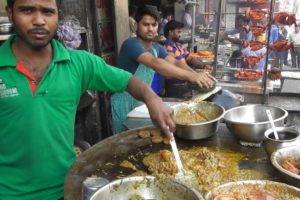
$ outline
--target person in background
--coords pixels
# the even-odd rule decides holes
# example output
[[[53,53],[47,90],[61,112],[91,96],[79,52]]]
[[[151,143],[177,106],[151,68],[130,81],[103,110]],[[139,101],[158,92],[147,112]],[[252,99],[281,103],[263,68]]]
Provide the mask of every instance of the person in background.
[[[167,23],[172,20],[172,16],[173,16],[171,12],[166,12],[164,13],[163,14],[163,18],[160,24],[159,25],[159,30],[158,32],[159,36],[164,35],[164,28]]]
[[[209,26],[212,30],[212,32],[216,32],[217,30],[217,26],[218,14],[216,10],[214,12],[213,19],[209,24]],[[223,28],[225,27],[224,19],[224,15],[223,17],[221,17],[220,27]]]
[[[136,27],[137,25],[135,20],[135,16],[137,8],[137,6],[131,5],[129,8],[129,23],[130,33],[130,37],[136,37]]]
[[[157,43],[153,42],[157,33],[158,25],[158,10],[143,4],[138,10],[136,15],[137,27],[137,37],[125,40],[121,47],[117,61],[119,67],[132,73],[147,84],[151,85],[155,71],[164,76],[182,80],[186,80],[199,85],[200,86],[209,88],[213,86],[213,81],[209,75],[205,73],[198,73],[188,66],[169,55],[163,47]],[[123,124],[129,112],[140,104],[126,93],[120,94],[113,94],[111,99],[114,128],[114,133],[117,133],[126,129]]]
[[[183,31],[184,25],[183,23],[173,20],[172,20],[166,24],[164,31],[164,36],[166,37],[166,41],[164,42],[164,46],[168,53],[178,60],[178,61],[188,65],[189,66],[196,69],[204,69],[204,68],[210,72],[213,68],[209,65],[205,65],[199,60],[201,59],[194,58],[191,56],[188,50],[184,48],[180,42],[180,38]]]
[[[247,68],[248,66],[244,63],[240,61],[240,57],[242,56],[242,45],[244,40],[249,41],[250,41],[253,39],[253,35],[251,31],[247,31],[249,28],[249,21],[246,17],[242,15],[238,15],[236,18],[235,27],[235,29],[230,31],[225,31],[223,34],[223,40],[227,40],[234,44],[238,45],[239,49],[233,52],[230,61],[232,66],[234,66],[234,62],[237,65],[241,65],[242,68]],[[234,38],[229,36],[230,35],[235,35],[238,34],[238,38]]]
[[[207,25],[206,20],[204,16],[206,15],[202,14],[201,14],[198,4],[196,7],[195,25],[195,28],[203,27],[207,27]]]
[[[169,137],[173,137],[170,131],[175,131],[175,125],[172,109],[166,106],[147,84],[133,76],[128,72],[106,64],[102,58],[85,51],[66,49],[60,42],[54,39],[58,24],[58,8],[55,0],[7,0],[7,13],[13,24],[15,33],[10,36],[0,47],[0,138],[0,169],[1,173],[0,184],[0,199],[11,200],[58,200],[63,199],[63,186],[65,175],[77,157],[73,147],[74,141],[74,124],[76,110],[81,94],[88,89],[100,91],[122,92],[126,90],[136,98],[145,102],[148,107],[153,123],[158,125]]]
[[[280,28],[279,33],[279,38],[281,39],[288,40],[288,31],[286,26],[282,25]],[[283,59],[283,63],[284,65],[288,65],[288,56],[289,52],[288,50],[284,52]]]
[[[164,36],[166,37],[166,41],[164,42],[164,46],[168,53],[172,56],[177,60],[183,64],[185,64],[193,68],[200,69],[204,69],[208,71],[206,72],[210,72],[212,71],[212,67],[210,65],[206,65],[202,64],[200,60],[196,58],[194,58],[190,55],[189,51],[186,50],[179,41],[182,33],[183,32],[184,24],[180,22],[173,20],[171,20],[171,21],[167,23],[164,29]],[[165,83],[166,95],[166,96],[171,97],[180,97],[189,92],[186,88],[186,92],[182,92],[184,94],[178,94],[178,92],[171,92],[177,87],[184,84],[187,81],[175,79],[166,79]],[[183,91],[184,91],[184,87],[183,86]]]
[[[292,43],[294,47],[290,49],[292,61],[292,67],[297,68],[299,68],[300,66],[300,24],[298,24],[297,28],[296,26],[294,32],[290,33],[289,37],[288,38],[289,43]]]
[[[193,9],[192,5],[188,4],[185,7],[183,18],[182,20],[184,24],[184,28],[190,30],[191,30],[192,26],[192,13],[193,11],[192,7]]]
[[[247,31],[247,30],[249,27],[249,25],[248,25],[250,21],[244,16],[242,15],[238,15],[236,18],[235,29],[230,31],[225,31],[224,34],[224,38],[222,39],[225,39],[231,42],[231,43],[238,44],[240,48],[241,49],[242,49],[242,45],[244,40],[250,41],[253,39],[253,35],[251,31]],[[230,35],[236,35],[234,34],[238,34],[238,38],[232,38],[228,36]]]

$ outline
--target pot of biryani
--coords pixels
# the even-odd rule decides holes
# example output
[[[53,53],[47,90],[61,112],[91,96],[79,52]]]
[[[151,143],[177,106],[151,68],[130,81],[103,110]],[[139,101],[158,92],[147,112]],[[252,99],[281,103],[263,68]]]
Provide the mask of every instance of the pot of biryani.
[[[252,180],[248,180],[246,181],[242,181],[230,182],[219,186],[211,190],[205,197],[205,199],[210,200],[268,200],[300,200],[300,189],[286,184],[272,181]]]
[[[221,106],[210,102],[201,101],[197,102],[191,101],[187,101],[189,102],[184,102],[173,106],[175,119],[176,127],[175,135],[180,138],[192,140],[204,139],[210,137],[215,134],[218,128],[220,121],[225,113],[225,109]]]
[[[159,180],[152,176],[135,176],[131,177],[128,177],[111,182],[99,189],[89,200],[144,200],[148,199],[163,200],[167,199],[178,200],[186,199],[193,200],[205,200],[202,196],[197,190],[193,189],[174,181],[170,181],[164,182]]]

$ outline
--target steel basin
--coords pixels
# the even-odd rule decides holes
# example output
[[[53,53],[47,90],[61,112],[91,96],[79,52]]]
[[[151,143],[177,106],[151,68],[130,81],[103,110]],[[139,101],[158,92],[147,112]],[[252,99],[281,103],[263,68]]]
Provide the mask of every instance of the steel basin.
[[[201,113],[205,114],[211,120],[204,122],[189,124],[182,124],[176,123],[176,128],[175,135],[180,138],[192,140],[204,139],[213,136],[217,131],[220,121],[224,115],[225,111],[223,107],[213,103],[204,101],[200,101],[202,102],[185,102],[178,104],[173,107],[175,116],[182,109],[187,107],[187,104],[194,109],[201,111]]]
[[[144,177],[140,176],[133,177],[129,177],[113,181],[104,186],[97,191],[89,200],[128,200],[132,198],[137,195],[143,199],[154,199],[161,200],[165,199],[180,200],[184,199],[195,200],[204,200],[200,193],[193,188],[189,188],[177,182],[173,181],[169,181],[166,183],[161,183],[156,180],[153,176],[148,176]]]
[[[227,127],[234,136],[239,139],[243,141],[250,142],[260,142],[265,140],[264,132],[271,127],[271,125],[267,116],[266,112],[267,108],[270,111],[274,121],[275,126],[284,126],[284,120],[288,117],[288,112],[282,108],[271,106],[259,104],[255,104],[253,105],[248,105],[235,107],[227,110],[224,116],[224,120]]]
[[[269,186],[274,187],[274,189],[281,189],[286,193],[288,193],[295,196],[295,197],[299,197],[300,195],[300,189],[297,188],[283,183],[273,181],[257,180],[243,180],[245,181],[241,181],[229,182],[216,187],[206,194],[205,197],[206,200],[213,200],[214,195],[212,194],[215,194],[225,190],[225,191],[235,186],[246,185],[256,185],[262,188],[267,184],[269,188]]]
[[[276,169],[279,173],[280,177],[288,183],[297,187],[300,188],[300,175],[295,174],[288,171],[284,169],[281,165],[287,157],[291,156],[299,159],[300,157],[300,147],[299,145],[297,146],[287,147],[276,151],[271,154],[271,162],[272,164]]]
[[[299,131],[294,128],[288,127],[276,127],[277,135],[278,133],[279,140],[276,140],[274,134],[273,129],[270,129],[266,130],[265,135],[266,139],[264,142],[264,148],[266,152],[269,156],[275,151],[286,147],[295,146],[300,146],[300,135]]]

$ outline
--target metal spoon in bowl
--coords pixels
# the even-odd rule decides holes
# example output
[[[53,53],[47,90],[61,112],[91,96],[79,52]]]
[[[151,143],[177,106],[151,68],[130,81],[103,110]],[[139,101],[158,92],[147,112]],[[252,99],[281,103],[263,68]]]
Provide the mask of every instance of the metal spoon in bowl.
[[[274,123],[270,110],[266,110],[267,115],[271,124],[271,126],[273,130],[274,135],[276,140],[279,140],[279,137]]]

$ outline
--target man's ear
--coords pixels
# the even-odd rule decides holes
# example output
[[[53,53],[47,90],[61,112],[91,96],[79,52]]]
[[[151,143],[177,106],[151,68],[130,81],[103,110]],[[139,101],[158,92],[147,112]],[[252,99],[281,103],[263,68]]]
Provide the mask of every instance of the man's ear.
[[[12,11],[7,5],[6,7],[6,12],[10,22],[12,22]]]

